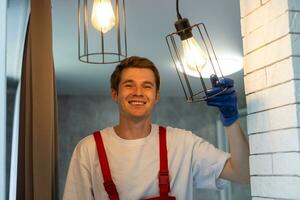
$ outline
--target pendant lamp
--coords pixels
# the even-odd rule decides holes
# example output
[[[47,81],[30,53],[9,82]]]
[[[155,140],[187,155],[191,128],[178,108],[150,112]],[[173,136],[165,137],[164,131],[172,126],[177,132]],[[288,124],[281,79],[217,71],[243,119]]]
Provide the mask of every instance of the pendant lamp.
[[[80,61],[93,64],[105,64],[116,63],[127,57],[126,15],[125,10],[125,0],[78,0],[78,57]]]
[[[176,31],[166,36],[167,45],[182,87],[186,98],[187,102],[197,102],[205,100],[213,96],[207,96],[207,91],[213,87],[213,86],[210,80],[205,80],[202,75],[203,70],[207,70],[211,71],[211,78],[214,82],[218,82],[220,78],[224,78],[215,52],[207,30],[204,23],[199,23],[192,26],[187,18],[182,18],[178,8],[179,0],[176,0],[177,20],[175,24]],[[215,96],[227,90],[225,87],[222,91],[214,95]],[[191,74],[196,74],[197,78],[188,75]]]

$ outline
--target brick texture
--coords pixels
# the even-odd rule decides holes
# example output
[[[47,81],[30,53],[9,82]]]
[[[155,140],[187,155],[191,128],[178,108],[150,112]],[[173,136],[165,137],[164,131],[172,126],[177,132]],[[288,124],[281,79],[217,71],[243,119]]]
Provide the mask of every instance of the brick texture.
[[[273,87],[267,88],[263,90],[247,95],[246,99],[249,104],[247,109],[249,114],[260,111],[274,108],[294,103],[298,103],[299,97],[300,94],[296,92],[296,88],[300,87],[300,81],[298,80],[292,80],[279,85],[277,85]]]
[[[300,153],[298,152],[293,152],[289,153],[281,153],[272,155],[273,167],[273,172],[274,174],[283,175],[300,176]]]
[[[284,129],[288,128],[297,127],[299,126],[298,120],[299,116],[298,116],[300,113],[297,112],[297,110],[300,110],[299,105],[293,104],[291,105],[284,106],[282,107],[276,108],[262,112],[251,114],[247,116],[248,130],[248,134],[258,133],[276,130],[279,129]],[[251,102],[247,102],[247,107],[251,106]],[[255,103],[257,102],[252,102]]]
[[[261,4],[260,0],[250,0],[252,1],[246,0],[241,0],[240,3],[240,7],[241,17],[243,17],[247,15],[253,11],[261,6]]]
[[[273,173],[272,162],[272,155],[270,154],[268,155],[260,155],[250,156],[249,160],[251,172],[250,174],[253,175],[262,175],[260,174],[266,175],[270,175]]]
[[[294,177],[274,176],[253,176],[251,179],[251,190],[252,196],[269,197],[279,199],[277,198],[288,199],[300,199],[300,178],[298,177]]]
[[[251,193],[253,200],[276,199],[300,199],[300,119],[300,4],[300,0],[240,0],[241,16],[241,30],[243,39],[244,61],[244,78],[247,107],[247,128],[249,136],[250,155]]]
[[[246,67],[244,70],[244,74],[248,74],[256,70],[263,68],[281,61],[290,57],[294,55],[299,55],[300,48],[295,46],[298,44],[291,46],[292,41],[296,41],[300,39],[298,35],[287,35],[265,46],[264,46],[253,52],[252,52],[244,57],[244,63]]]
[[[272,198],[265,198],[257,197],[253,197],[252,200],[276,200]]]
[[[260,154],[276,152],[285,152],[296,151],[300,151],[300,142],[299,138],[300,130],[297,128],[293,128],[295,129],[290,129],[274,131],[261,134],[257,134],[251,135],[249,137],[249,142],[251,154]]]
[[[267,2],[259,7],[255,11],[244,17],[244,15],[241,19],[242,36],[247,35],[257,29],[265,25],[265,24],[281,15],[288,10],[288,0],[272,0],[268,2]],[[250,0],[244,0],[248,2]],[[244,4],[243,4],[243,6],[248,6]],[[247,10],[246,7],[245,10]]]

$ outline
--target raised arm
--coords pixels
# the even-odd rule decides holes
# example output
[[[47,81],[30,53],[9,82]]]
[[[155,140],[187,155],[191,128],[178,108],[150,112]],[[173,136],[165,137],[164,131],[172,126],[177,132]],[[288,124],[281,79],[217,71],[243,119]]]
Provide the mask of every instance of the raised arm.
[[[229,145],[231,156],[227,161],[221,174],[220,173],[220,177],[225,179],[242,183],[250,183],[249,166],[249,146],[247,141],[238,121],[237,97],[233,85],[233,80],[225,78],[220,80],[215,77],[211,77],[212,85],[215,87],[210,91],[208,93],[209,96],[213,95],[213,97],[207,100],[207,105],[212,106],[219,108],[221,115],[221,121],[225,127],[228,138]],[[216,96],[215,95],[224,89],[224,88],[228,88],[225,92]]]
[[[229,145],[230,149],[231,157],[226,163],[222,172],[220,176],[222,178],[242,183],[249,183],[250,181],[249,170],[249,147],[248,142],[246,139],[238,121],[236,121],[231,125],[225,128],[228,138]]]

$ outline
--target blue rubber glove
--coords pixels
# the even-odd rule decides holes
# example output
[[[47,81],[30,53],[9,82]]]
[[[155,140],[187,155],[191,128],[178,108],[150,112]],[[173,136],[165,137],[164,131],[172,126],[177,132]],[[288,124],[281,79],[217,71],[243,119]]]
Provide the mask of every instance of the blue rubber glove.
[[[211,81],[213,86],[213,88],[207,92],[207,96],[211,96],[216,94],[220,92],[226,88],[227,86],[227,90],[221,94],[215,96],[206,100],[207,101],[207,105],[211,106],[218,107],[221,113],[221,120],[224,126],[229,126],[235,122],[238,118],[239,117],[237,105],[237,96],[234,87],[234,82],[232,79],[226,78],[218,79],[215,75],[211,77]]]

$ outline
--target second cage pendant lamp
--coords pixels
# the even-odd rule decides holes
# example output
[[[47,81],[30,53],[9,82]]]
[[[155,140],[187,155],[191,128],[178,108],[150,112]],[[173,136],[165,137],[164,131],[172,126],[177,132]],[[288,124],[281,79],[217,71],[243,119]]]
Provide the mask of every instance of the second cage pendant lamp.
[[[78,54],[79,60],[86,63],[99,64],[105,64],[116,63],[127,57],[127,46],[126,23],[125,0],[78,0]]]
[[[177,21],[175,23],[176,32],[174,32],[166,36],[166,40],[171,57],[173,61],[183,89],[187,102],[197,102],[205,100],[211,97],[207,96],[207,91],[213,87],[210,80],[204,80],[202,74],[203,70],[211,71],[211,78],[219,80],[223,75],[215,52],[205,25],[203,23],[199,23],[191,26],[187,18],[183,18],[179,12],[179,0],[176,0]],[[191,77],[187,74],[195,73],[198,78]],[[215,96],[227,90],[224,88],[221,92],[215,95]]]

